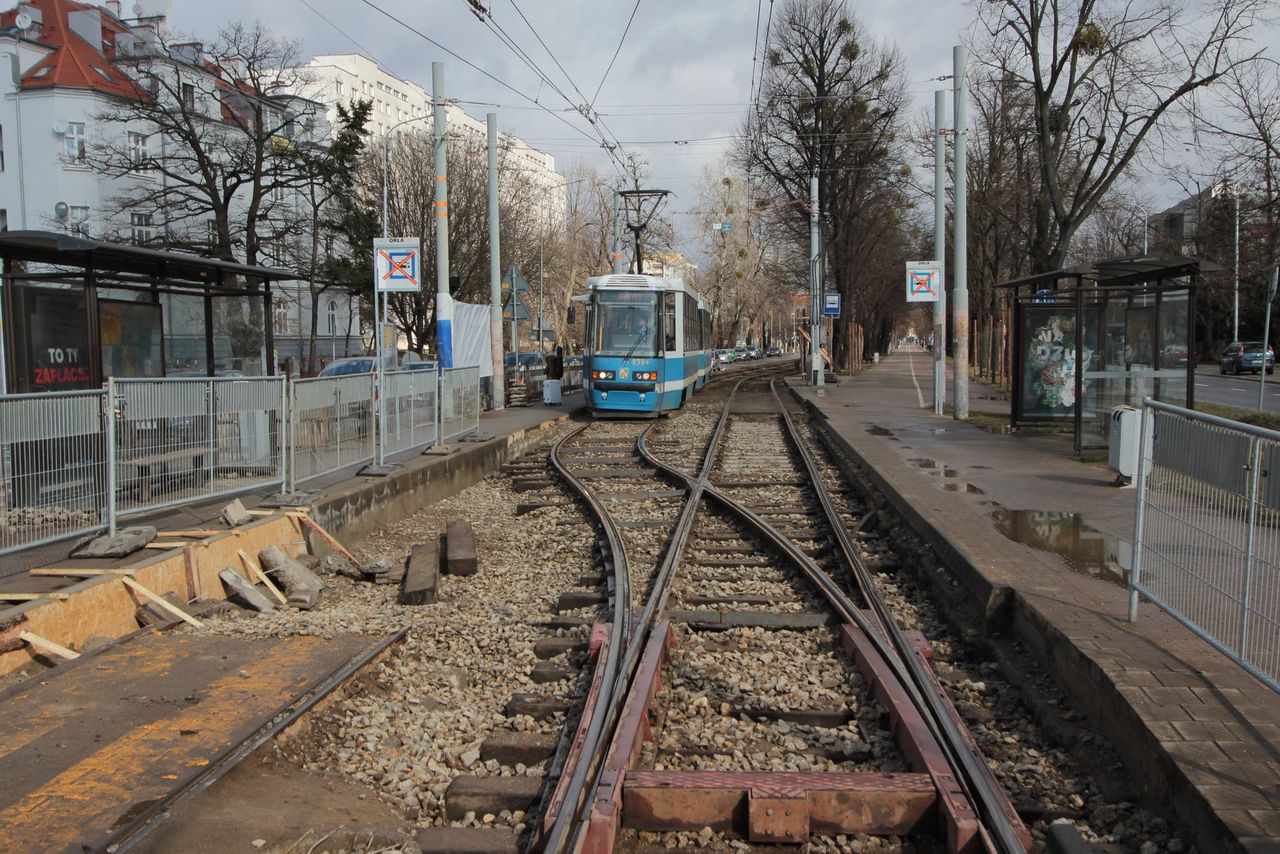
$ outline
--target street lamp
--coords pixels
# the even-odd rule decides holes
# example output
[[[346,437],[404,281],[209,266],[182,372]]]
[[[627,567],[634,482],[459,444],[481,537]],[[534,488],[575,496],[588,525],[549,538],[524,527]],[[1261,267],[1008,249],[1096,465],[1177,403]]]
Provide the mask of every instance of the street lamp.
[[[389,127],[383,139],[382,202],[382,235],[385,240],[388,236],[388,181],[389,143],[393,132],[396,128],[411,122],[431,118],[430,113],[419,116],[414,116],[400,121]]]

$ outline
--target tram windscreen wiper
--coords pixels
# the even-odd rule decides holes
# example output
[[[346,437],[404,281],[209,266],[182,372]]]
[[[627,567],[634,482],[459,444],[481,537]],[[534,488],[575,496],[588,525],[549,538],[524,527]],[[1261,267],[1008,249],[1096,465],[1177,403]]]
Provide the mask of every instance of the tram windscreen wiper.
[[[621,361],[626,362],[630,360],[640,343],[647,338],[649,330],[646,328],[640,332],[636,340]]]

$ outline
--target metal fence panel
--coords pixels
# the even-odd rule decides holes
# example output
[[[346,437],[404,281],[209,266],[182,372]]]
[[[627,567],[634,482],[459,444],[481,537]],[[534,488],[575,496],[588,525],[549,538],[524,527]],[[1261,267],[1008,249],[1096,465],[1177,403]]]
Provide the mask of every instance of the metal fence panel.
[[[114,444],[112,507],[118,517],[283,483],[282,432],[285,419],[284,379],[275,377],[221,378],[110,379],[108,391],[113,417],[111,433]]]
[[[1273,466],[1280,448],[1280,434],[1170,406],[1148,401],[1138,480],[1138,498],[1130,617],[1136,619],[1137,593],[1141,593],[1280,693],[1280,511],[1274,509],[1280,470]]]
[[[349,466],[373,460],[374,451],[376,411],[374,373],[292,380],[290,384],[290,407],[289,474],[290,490],[300,482]]]
[[[481,406],[480,393],[480,367],[463,367],[444,370],[441,375],[440,405],[441,441],[445,442],[478,431]]]
[[[4,396],[0,398],[0,555],[104,528],[107,522],[106,446],[103,425],[105,391],[96,390]]]
[[[383,390],[386,409],[383,453],[387,455],[434,443],[437,439],[437,373],[433,370],[387,372],[384,378]]]

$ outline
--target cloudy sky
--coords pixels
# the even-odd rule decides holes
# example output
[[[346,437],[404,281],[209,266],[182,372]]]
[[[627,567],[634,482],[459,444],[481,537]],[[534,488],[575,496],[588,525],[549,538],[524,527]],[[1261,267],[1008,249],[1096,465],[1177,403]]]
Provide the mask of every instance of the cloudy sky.
[[[206,38],[230,20],[259,20],[278,32],[300,40],[305,54],[360,52],[371,57],[395,75],[430,88],[430,63],[444,61],[448,96],[497,105],[501,127],[556,155],[562,167],[578,159],[608,171],[608,160],[596,144],[541,109],[377,11],[381,9],[567,119],[573,126],[592,133],[585,120],[567,109],[565,99],[540,81],[498,37],[472,14],[466,0],[340,0],[220,0],[216,2],[173,0],[171,27],[177,32]],[[715,161],[728,148],[727,138],[674,145],[669,142],[732,136],[744,116],[749,95],[758,3],[754,0],[643,0],[595,105],[613,135],[650,162],[653,184],[676,192],[669,208],[685,212],[696,207],[696,180],[704,165]],[[634,0],[514,0],[486,0],[500,26],[575,103],[592,100],[635,5]],[[933,78],[950,72],[951,46],[971,19],[971,8],[963,1],[868,0],[852,5],[874,37],[896,43],[908,58],[908,78],[922,108],[932,103]],[[577,94],[518,13],[523,12],[585,98]],[[687,250],[694,251],[690,216],[676,217]],[[480,116],[494,107],[467,104],[468,111]],[[761,41],[770,0],[762,0]]]
[[[650,162],[651,185],[674,191],[669,210],[687,212],[697,207],[696,184],[702,168],[722,156],[745,113],[750,90],[758,9],[761,42],[771,0],[642,0],[607,80],[595,95],[634,8],[636,0],[483,0],[492,5],[493,19],[576,105],[590,101],[627,152],[641,155]],[[299,40],[305,55],[358,52],[368,55],[392,73],[430,89],[432,61],[444,61],[447,96],[480,103],[462,105],[476,116],[497,109],[501,127],[556,155],[562,169],[578,159],[609,173],[609,159],[592,140],[593,130],[490,29],[473,15],[464,0],[172,0],[171,28],[180,33],[207,38],[230,20],[259,20],[277,32]],[[908,84],[917,102],[913,114],[932,109],[934,88],[952,85],[935,79],[951,72],[952,48],[973,22],[973,8],[967,0],[851,0],[850,6],[872,37],[897,45],[906,58]],[[675,216],[685,252],[698,254],[690,215]],[[1177,187],[1151,187],[1152,200],[1161,205],[1173,202]],[[457,58],[461,57],[508,85],[509,89]],[[531,99],[556,112],[560,120],[532,103]],[[427,35],[457,57],[426,41]]]

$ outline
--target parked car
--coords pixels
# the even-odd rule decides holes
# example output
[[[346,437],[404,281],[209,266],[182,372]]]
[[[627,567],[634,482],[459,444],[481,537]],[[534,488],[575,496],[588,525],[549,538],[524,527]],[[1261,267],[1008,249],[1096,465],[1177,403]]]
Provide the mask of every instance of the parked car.
[[[749,350],[745,347],[738,347],[734,349],[735,357],[735,361],[749,359],[750,357]]]
[[[319,372],[318,377],[328,377],[370,373],[374,371],[378,359],[374,356],[363,356],[359,357],[346,357],[333,360]]]
[[[771,358],[775,357],[779,357],[782,355],[782,351],[780,347],[776,346],[770,346],[767,351],[766,355]]]
[[[1231,342],[1220,356],[1219,374],[1233,373],[1238,375],[1247,370],[1255,374],[1259,373],[1264,367],[1267,374],[1273,373],[1275,356],[1271,347],[1265,347],[1261,341]]]
[[[531,369],[535,371],[541,369],[545,369],[545,360],[541,354],[534,352],[522,352],[518,354],[520,367],[524,369]],[[504,360],[505,369],[510,370],[515,367],[517,354],[513,353],[506,353]]]
[[[762,354],[761,348],[755,344],[747,348],[748,354],[748,358],[753,359],[760,359]]]

